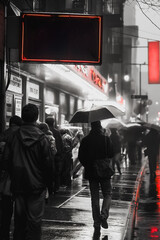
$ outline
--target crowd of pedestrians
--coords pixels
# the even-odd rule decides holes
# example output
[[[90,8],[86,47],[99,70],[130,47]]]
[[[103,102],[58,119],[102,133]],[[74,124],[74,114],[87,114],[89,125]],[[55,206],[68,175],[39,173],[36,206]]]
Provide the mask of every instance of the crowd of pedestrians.
[[[1,170],[4,169],[1,172],[1,180],[4,179],[6,179],[6,183],[4,187],[3,188],[3,192],[1,195],[1,208],[0,206],[1,212],[1,216],[0,235],[0,239],[9,240],[9,237],[11,220],[13,212],[13,199],[12,194],[10,189],[10,185],[11,181],[7,171],[4,171],[5,167],[6,166],[2,166],[2,160],[0,163],[1,164],[0,167]],[[14,116],[10,118],[9,127],[7,130],[5,130],[1,136],[1,143],[0,141],[1,147],[0,146],[1,155],[1,159],[2,157],[2,156],[6,142],[8,141],[10,136],[16,132],[22,124],[22,120],[21,118],[17,116]]]
[[[108,228],[108,220],[112,196],[111,177],[98,177],[94,175],[94,164],[97,159],[107,158],[111,160],[111,168],[119,174],[123,174],[121,167],[121,162],[124,155],[129,161],[131,165],[135,165],[137,161],[141,161],[142,149],[145,149],[144,153],[148,157],[150,173],[150,179],[153,183],[155,179],[156,165],[159,154],[159,132],[155,129],[147,129],[143,128],[139,136],[131,133],[127,134],[125,131],[114,128],[106,129],[102,128],[100,121],[92,122],[89,133],[84,136],[83,131],[78,131],[74,134],[68,129],[58,129],[55,124],[55,119],[52,117],[47,117],[44,122],[37,122],[38,116],[38,109],[36,105],[32,104],[28,104],[23,107],[21,118],[13,115],[10,119],[9,128],[0,135],[0,240],[10,240],[10,226],[14,210],[14,227],[13,240],[20,240],[25,239],[41,240],[41,222],[44,211],[45,204],[46,204],[50,195],[58,194],[60,187],[71,187],[73,179],[82,174],[85,179],[88,179],[91,196],[91,202],[94,232],[93,239],[99,239],[101,232],[101,227]],[[102,206],[100,208],[100,197],[99,190],[101,186],[103,198]]]
[[[10,118],[9,128],[0,135],[0,240],[10,240],[10,227],[12,216],[14,210],[14,227],[13,240],[20,240],[24,239],[37,240],[41,239],[41,222],[44,211],[44,207],[50,194],[56,194],[59,190],[60,186],[70,187],[73,176],[73,165],[72,150],[77,145],[80,140],[78,136],[79,132],[74,136],[66,130],[58,130],[55,126],[55,119],[51,117],[46,118],[45,122],[40,123],[37,121],[39,112],[37,106],[33,104],[26,104],[22,110],[22,116],[21,118],[15,115]]]
[[[50,142],[48,140],[46,136],[40,129],[36,122],[38,118],[38,108],[32,104],[25,105],[22,110],[22,118],[23,124],[15,131],[9,137],[6,142],[4,152],[2,158],[2,170],[8,173],[11,179],[11,187],[12,198],[14,201],[14,231],[13,238],[14,240],[31,239],[37,240],[41,238],[41,222],[44,211],[46,191],[47,188],[49,192],[52,191],[52,184],[54,180],[55,174],[55,169],[53,168],[54,154],[52,154]],[[2,217],[5,213],[3,207],[2,210]],[[7,237],[3,236],[2,235],[1,239],[7,239]],[[1,227],[3,226],[3,222],[4,218],[2,218],[2,222]],[[3,228],[0,232],[3,235]]]

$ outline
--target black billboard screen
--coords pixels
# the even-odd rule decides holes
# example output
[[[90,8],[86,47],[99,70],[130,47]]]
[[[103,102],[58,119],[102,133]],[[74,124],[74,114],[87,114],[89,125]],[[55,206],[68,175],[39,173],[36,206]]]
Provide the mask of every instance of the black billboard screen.
[[[102,27],[102,20],[101,16],[85,15],[58,14],[52,14],[26,13],[21,16],[22,23],[21,40],[21,62],[51,62],[64,63],[97,64],[101,64],[101,55]]]

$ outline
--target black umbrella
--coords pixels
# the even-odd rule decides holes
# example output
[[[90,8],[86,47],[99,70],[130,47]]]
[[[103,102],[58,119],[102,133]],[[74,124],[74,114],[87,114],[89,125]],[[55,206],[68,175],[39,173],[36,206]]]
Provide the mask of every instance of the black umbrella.
[[[70,123],[88,123],[103,120],[103,119],[114,118],[117,116],[122,115],[122,111],[116,107],[111,105],[99,106],[93,106],[89,108],[84,108],[77,111],[75,113],[72,118],[71,117]]]
[[[143,125],[144,128],[149,129],[153,129],[158,131],[159,133],[160,131],[160,126],[158,126],[158,125],[145,122]]]
[[[139,123],[129,123],[124,126],[126,126],[124,130],[126,138],[129,140],[127,141],[131,140],[132,141],[137,140],[142,138],[142,135],[144,131],[144,127]]]

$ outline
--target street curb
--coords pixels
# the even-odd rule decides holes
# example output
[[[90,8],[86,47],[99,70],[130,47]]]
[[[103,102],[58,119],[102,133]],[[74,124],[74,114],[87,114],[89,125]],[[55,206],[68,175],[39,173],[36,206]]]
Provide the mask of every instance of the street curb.
[[[144,176],[145,169],[147,162],[147,161],[144,157],[144,161],[142,166],[139,172],[138,173],[136,180],[135,185],[134,191],[131,203],[130,204],[129,210],[126,222],[124,233],[121,240],[131,240],[133,235],[133,233],[135,222],[135,218],[138,205],[139,199],[139,193],[141,185],[143,174]]]

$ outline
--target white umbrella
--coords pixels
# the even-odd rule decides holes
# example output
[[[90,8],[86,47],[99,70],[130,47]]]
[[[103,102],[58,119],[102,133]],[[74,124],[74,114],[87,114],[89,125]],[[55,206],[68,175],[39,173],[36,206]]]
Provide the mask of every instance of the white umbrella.
[[[114,128],[118,129],[123,128],[125,127],[125,123],[120,120],[116,118],[112,118],[108,119],[102,121],[102,126],[105,128]]]

